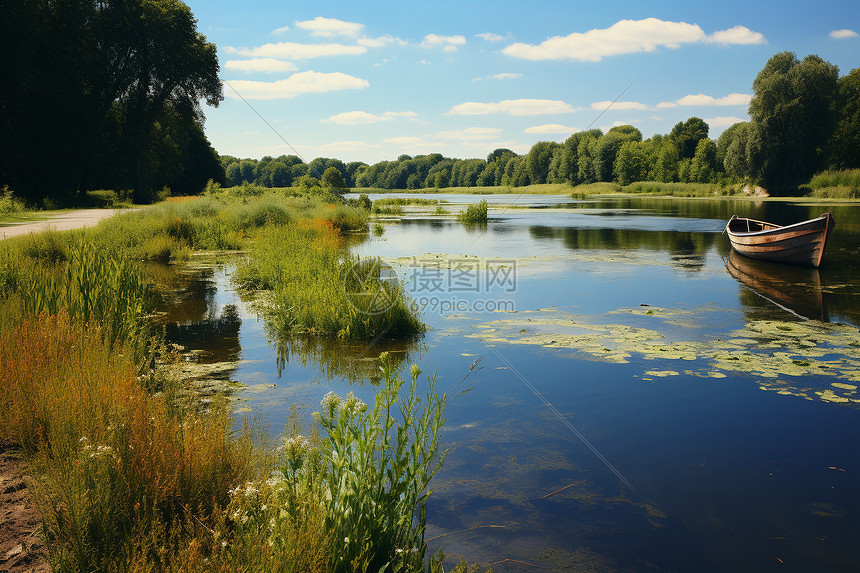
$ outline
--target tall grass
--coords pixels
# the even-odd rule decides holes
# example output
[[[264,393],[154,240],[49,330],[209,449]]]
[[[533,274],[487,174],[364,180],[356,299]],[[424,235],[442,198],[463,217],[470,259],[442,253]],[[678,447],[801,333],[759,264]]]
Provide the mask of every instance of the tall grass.
[[[380,263],[374,259],[362,260],[344,250],[340,236],[327,220],[311,219],[284,226],[267,228],[261,231],[252,249],[249,261],[234,273],[234,279],[242,288],[267,291],[262,308],[268,319],[283,333],[333,336],[343,340],[366,340],[382,335],[388,337],[406,337],[422,332],[424,328],[399,282],[385,280]],[[373,307],[374,300],[379,301],[381,306]]]
[[[296,422],[281,442],[276,470],[268,478],[247,482],[231,490],[231,501],[226,513],[224,544],[213,560],[213,568],[242,563],[246,571],[301,571],[340,572],[423,571],[426,551],[424,516],[430,481],[443,462],[438,442],[447,397],[437,395],[432,378],[425,396],[419,394],[419,370],[414,366],[407,386],[389,361],[383,360],[382,373],[384,382],[372,408],[351,394],[343,398],[330,391],[321,402],[321,411],[315,414],[316,423],[305,436],[300,434]],[[438,559],[429,567],[437,571],[441,569]]]
[[[732,195],[740,193],[742,185],[733,185],[727,186],[711,183],[690,183],[646,181],[644,182],[635,182],[621,188],[621,191],[627,193],[685,197],[711,197],[717,195]]]
[[[40,484],[40,503],[55,571],[123,570],[134,549],[134,537],[140,539],[159,534],[160,528],[183,523],[189,515],[208,523],[215,508],[226,505],[228,488],[248,475],[247,453],[240,441],[229,438],[230,419],[224,410],[201,417],[178,408],[167,398],[150,396],[139,383],[134,360],[119,346],[110,347],[95,325],[86,326],[62,311],[57,315],[25,319],[16,329],[0,332],[0,407],[5,414],[0,418],[0,439],[20,444],[32,458]],[[145,557],[153,565],[162,560],[157,547]]]
[[[860,198],[860,169],[850,169],[852,170],[831,171],[827,171],[816,174],[810,181],[807,186],[812,190],[810,196],[822,198],[834,198],[855,199]]]
[[[458,214],[457,218],[461,222],[467,224],[475,224],[486,223],[488,220],[488,204],[486,200],[483,200],[478,203],[468,205],[466,209]]]

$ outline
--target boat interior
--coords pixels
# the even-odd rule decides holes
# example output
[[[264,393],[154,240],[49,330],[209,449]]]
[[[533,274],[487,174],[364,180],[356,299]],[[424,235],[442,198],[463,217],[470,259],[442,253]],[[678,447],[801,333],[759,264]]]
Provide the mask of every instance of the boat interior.
[[[778,228],[778,225],[750,219],[746,218],[733,218],[728,224],[728,228],[731,232],[738,233],[743,233],[756,232]]]

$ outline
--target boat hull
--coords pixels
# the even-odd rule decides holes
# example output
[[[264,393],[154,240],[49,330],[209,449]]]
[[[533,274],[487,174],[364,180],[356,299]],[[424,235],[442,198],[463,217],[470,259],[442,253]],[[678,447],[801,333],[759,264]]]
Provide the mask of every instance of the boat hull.
[[[833,226],[833,221],[829,212],[820,217],[792,225],[780,226],[756,220],[734,217],[728,223],[726,229],[733,249],[738,253],[748,257],[779,262],[811,266],[816,268],[820,265],[824,252],[827,237]]]

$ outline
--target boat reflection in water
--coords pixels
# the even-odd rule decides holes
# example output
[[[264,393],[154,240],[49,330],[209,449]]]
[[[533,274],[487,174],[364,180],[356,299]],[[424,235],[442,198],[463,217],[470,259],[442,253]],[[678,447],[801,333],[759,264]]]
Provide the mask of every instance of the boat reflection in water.
[[[799,317],[827,322],[829,318],[824,302],[818,268],[813,268],[787,265],[745,257],[732,250],[726,260],[726,267],[730,275],[762,298]]]

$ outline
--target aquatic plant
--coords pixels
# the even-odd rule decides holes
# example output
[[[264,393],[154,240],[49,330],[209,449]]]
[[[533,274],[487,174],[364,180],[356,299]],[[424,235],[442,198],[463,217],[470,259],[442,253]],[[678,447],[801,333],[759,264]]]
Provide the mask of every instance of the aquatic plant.
[[[303,436],[294,420],[287,435],[280,441],[278,469],[257,480],[244,483],[230,490],[231,500],[226,512],[224,551],[216,555],[220,563],[237,563],[256,571],[288,570],[293,571],[423,571],[427,546],[424,538],[426,501],[430,494],[429,483],[445,459],[438,442],[447,396],[436,394],[434,378],[428,378],[426,396],[419,394],[419,369],[413,365],[408,386],[390,361],[383,357],[381,371],[384,383],[372,407],[350,393],[344,398],[330,391],[321,401],[321,411],[315,414],[316,425]],[[441,570],[438,557],[430,569]]]
[[[343,250],[341,237],[330,222],[320,219],[307,219],[291,225],[262,229],[252,249],[250,259],[233,274],[234,281],[244,288],[267,292],[258,306],[270,322],[283,334],[311,334],[336,337],[343,340],[368,340],[378,336],[407,337],[423,332],[424,328],[401,284],[383,275],[380,263],[375,259],[361,259]]]
[[[488,219],[488,204],[486,200],[483,200],[478,203],[468,205],[464,211],[458,214],[458,220],[467,224],[486,223]]]

